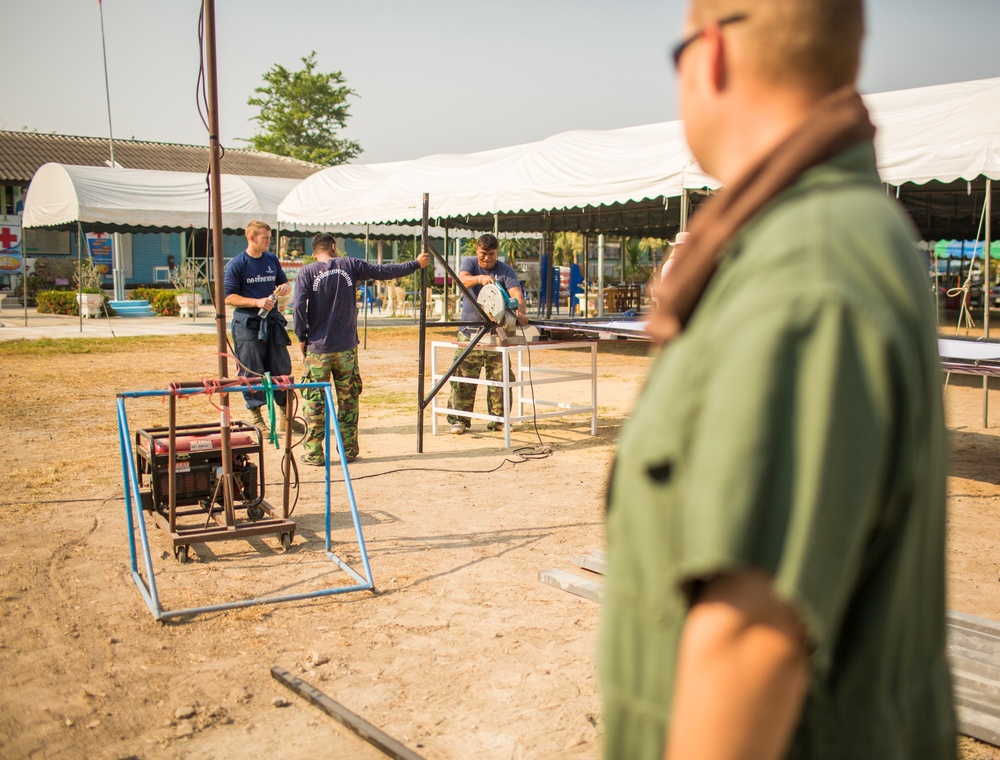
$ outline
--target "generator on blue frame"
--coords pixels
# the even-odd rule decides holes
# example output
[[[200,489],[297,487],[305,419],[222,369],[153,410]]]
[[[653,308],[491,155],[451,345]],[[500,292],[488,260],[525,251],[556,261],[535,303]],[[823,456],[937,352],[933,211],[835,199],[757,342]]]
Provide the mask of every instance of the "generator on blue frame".
[[[140,429],[135,433],[135,458],[143,508],[150,513],[158,527],[171,536],[175,557],[182,563],[187,561],[189,544],[230,539],[235,526],[240,538],[256,535],[276,534],[286,550],[291,544],[295,526],[287,517],[287,504],[281,515],[264,500],[265,478],[262,435],[256,427],[237,421],[229,428],[233,493],[233,515],[226,516],[225,508],[222,430],[219,425],[205,424],[175,426],[174,431],[174,450],[171,458],[169,426]],[[237,512],[245,513],[246,522],[236,525]],[[174,493],[171,501],[170,472],[174,473]],[[191,518],[199,519],[191,525]]]

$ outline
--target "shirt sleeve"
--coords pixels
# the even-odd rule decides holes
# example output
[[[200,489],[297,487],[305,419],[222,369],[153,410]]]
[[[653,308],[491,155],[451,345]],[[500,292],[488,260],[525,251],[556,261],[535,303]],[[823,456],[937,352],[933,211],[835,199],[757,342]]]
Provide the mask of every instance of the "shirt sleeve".
[[[311,293],[312,277],[312,272],[305,267],[299,272],[293,294],[293,331],[300,342],[305,342],[308,334],[307,311],[308,298]]]
[[[239,258],[231,260],[226,267],[224,273],[224,288],[226,297],[235,294],[239,294],[240,286],[240,277],[242,269],[239,264]]]
[[[403,262],[379,265],[357,260],[355,266],[355,278],[359,280],[390,280],[408,275],[420,269],[419,262],[415,260]]]
[[[680,581],[686,586],[726,570],[750,566],[771,574],[777,594],[794,605],[803,619],[819,668],[829,662],[831,633],[839,628],[885,495],[887,460],[893,422],[892,353],[881,333],[870,326],[864,316],[841,304],[817,305],[790,318],[756,317],[736,331],[706,361],[703,403],[695,417],[678,504],[681,536]]]
[[[274,256],[277,268],[276,273],[276,286],[288,282],[287,276],[283,269],[277,256]]]

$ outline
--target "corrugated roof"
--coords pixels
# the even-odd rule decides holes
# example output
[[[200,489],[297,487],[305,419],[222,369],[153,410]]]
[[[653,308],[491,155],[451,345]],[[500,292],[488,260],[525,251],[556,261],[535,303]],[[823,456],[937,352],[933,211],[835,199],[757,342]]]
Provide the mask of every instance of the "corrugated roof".
[[[0,182],[29,182],[39,167],[49,162],[86,166],[108,166],[110,157],[108,139],[99,138],[10,131],[0,130]],[[208,146],[200,146],[115,139],[115,164],[127,168],[153,170],[198,172],[208,171]],[[227,148],[221,162],[221,172],[235,175],[303,179],[326,167],[290,158],[252,150]]]

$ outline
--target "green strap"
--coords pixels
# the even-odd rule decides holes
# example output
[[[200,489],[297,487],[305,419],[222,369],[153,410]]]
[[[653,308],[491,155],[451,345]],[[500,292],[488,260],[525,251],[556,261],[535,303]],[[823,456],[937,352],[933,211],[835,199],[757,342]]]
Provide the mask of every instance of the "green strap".
[[[270,373],[266,372],[261,379],[265,391],[268,414],[269,441],[274,445],[276,449],[280,449],[275,423],[276,419],[274,404],[274,389],[271,380]]]

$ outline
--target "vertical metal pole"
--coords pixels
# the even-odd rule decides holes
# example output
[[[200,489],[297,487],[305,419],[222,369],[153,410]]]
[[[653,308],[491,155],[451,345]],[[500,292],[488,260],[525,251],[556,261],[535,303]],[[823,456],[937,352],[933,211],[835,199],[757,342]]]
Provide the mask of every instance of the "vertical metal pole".
[[[220,380],[228,377],[226,311],[224,287],[222,208],[218,99],[215,17],[214,0],[205,0],[204,30],[209,123],[210,131],[211,223],[215,288],[218,367]],[[220,395],[221,414],[220,419],[224,485],[225,511],[229,525],[233,514],[232,456],[231,452],[229,396],[226,392]]]
[[[681,197],[679,229],[682,232],[687,230],[690,207],[688,192],[686,188],[683,187]]]
[[[449,282],[449,276],[446,268],[444,275],[443,296],[442,302],[443,304],[443,309],[440,321],[444,322],[448,321],[450,313]],[[445,258],[447,260],[449,244],[449,224],[447,218],[444,223],[444,240],[442,250]]]
[[[365,284],[365,296],[362,300],[363,318],[363,349],[367,350],[367,331],[370,290],[371,286],[367,281]],[[369,255],[369,247],[370,225],[366,223],[365,248],[365,262],[368,263]]]
[[[552,314],[553,300],[552,275],[554,268],[554,238],[552,217],[550,212],[547,221],[547,227],[546,236],[544,242],[544,248],[547,255],[547,259],[546,271],[541,273],[541,276],[546,278],[544,282],[546,295],[545,316],[547,320],[551,319]],[[568,314],[572,316],[572,303],[570,300],[569,305]]]
[[[985,235],[983,281],[984,307],[984,337],[988,341],[990,333],[991,260],[990,256],[991,236],[991,179],[987,177],[985,196]],[[988,417],[989,407],[988,403],[989,375],[983,375],[983,425],[984,429],[989,427]]]
[[[78,272],[82,272],[82,248],[86,241],[82,230],[82,226],[78,220]],[[77,298],[79,306],[79,331],[83,333],[82,298],[82,277],[78,277],[78,294]],[[26,268],[26,259],[24,262]],[[27,319],[25,323],[27,326]],[[26,297],[25,304],[26,306]]]
[[[421,298],[420,305],[419,339],[418,356],[418,392],[417,447],[417,453],[423,453],[424,387],[425,358],[426,320],[426,288],[424,284],[424,269],[417,269],[416,278]],[[421,252],[427,252],[429,209],[429,193],[424,193],[422,197],[422,215]]]
[[[605,246],[604,233],[599,233],[597,240],[598,274],[598,293],[597,316],[604,317],[604,291],[605,287],[604,278],[604,260]]]

